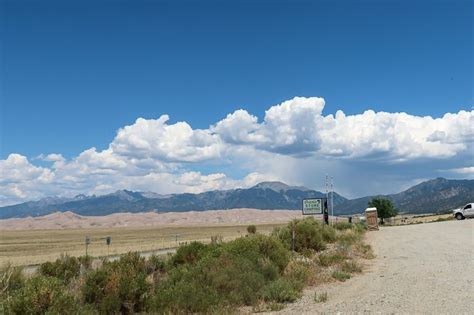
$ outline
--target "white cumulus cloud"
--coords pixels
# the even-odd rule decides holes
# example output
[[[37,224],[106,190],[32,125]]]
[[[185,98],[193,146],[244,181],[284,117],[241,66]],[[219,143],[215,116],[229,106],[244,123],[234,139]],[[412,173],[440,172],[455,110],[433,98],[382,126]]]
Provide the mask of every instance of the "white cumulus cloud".
[[[291,184],[316,186],[328,171],[340,177],[372,179],[378,176],[384,180],[384,188],[421,178],[431,178],[438,171],[455,176],[471,176],[474,144],[474,111],[460,111],[437,118],[399,113],[377,112],[369,110],[353,116],[338,110],[335,115],[324,115],[325,99],[318,97],[297,97],[268,108],[262,120],[243,109],[237,110],[205,129],[195,129],[186,122],[170,123],[167,114],[155,119],[139,118],[132,124],[119,129],[106,149],[100,151],[93,146],[68,160],[59,153],[40,155],[37,159],[53,163],[40,167],[21,154],[11,154],[0,162],[0,206],[50,195],[102,194],[121,189],[153,191],[160,193],[199,192],[209,190],[251,186],[265,180],[282,180]],[[361,195],[363,187],[353,180],[344,180],[340,188],[349,195],[354,191]],[[239,178],[233,178],[230,174],[240,174]],[[373,183],[370,187],[383,187]]]
[[[145,158],[149,157],[169,162],[197,162],[220,157],[222,146],[218,137],[210,134],[207,130],[192,129],[188,123],[184,122],[180,122],[173,124],[167,124],[169,119],[168,115],[162,115],[158,120],[138,118],[134,124],[120,129],[110,146],[114,153],[130,157]]]

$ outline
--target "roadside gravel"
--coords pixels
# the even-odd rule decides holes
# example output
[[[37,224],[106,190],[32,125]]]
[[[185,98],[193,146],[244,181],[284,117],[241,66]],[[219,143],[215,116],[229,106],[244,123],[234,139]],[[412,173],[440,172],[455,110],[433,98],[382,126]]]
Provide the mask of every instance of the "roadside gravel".
[[[369,263],[364,274],[358,275],[343,283],[333,283],[305,290],[303,298],[282,310],[277,314],[315,314],[319,313],[330,314],[474,314],[474,219],[461,221],[452,221],[424,224],[383,228],[379,231],[367,233],[368,242],[372,245],[377,257]],[[327,302],[319,303],[314,302],[314,294],[327,291],[328,297]]]

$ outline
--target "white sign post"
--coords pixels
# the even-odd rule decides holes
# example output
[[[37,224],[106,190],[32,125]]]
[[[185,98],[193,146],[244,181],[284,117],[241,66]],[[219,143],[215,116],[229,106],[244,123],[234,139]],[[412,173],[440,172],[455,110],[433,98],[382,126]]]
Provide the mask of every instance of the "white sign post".
[[[309,198],[307,199],[303,199],[302,209],[303,215],[312,215],[323,214],[323,210],[324,204],[323,198]]]

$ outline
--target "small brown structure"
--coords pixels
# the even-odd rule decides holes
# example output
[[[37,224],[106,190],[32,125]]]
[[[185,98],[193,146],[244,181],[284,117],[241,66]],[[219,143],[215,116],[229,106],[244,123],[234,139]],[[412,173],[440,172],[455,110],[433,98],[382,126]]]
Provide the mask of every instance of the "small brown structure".
[[[374,206],[373,208],[368,208],[365,210],[365,214],[368,228],[368,230],[379,230],[378,223],[378,217],[377,210]]]

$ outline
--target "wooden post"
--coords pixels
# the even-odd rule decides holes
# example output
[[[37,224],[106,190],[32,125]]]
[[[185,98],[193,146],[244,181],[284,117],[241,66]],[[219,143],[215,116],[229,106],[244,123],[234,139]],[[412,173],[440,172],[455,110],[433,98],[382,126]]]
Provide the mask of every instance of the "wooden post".
[[[295,227],[293,223],[292,228],[292,251],[294,254],[295,250]]]

